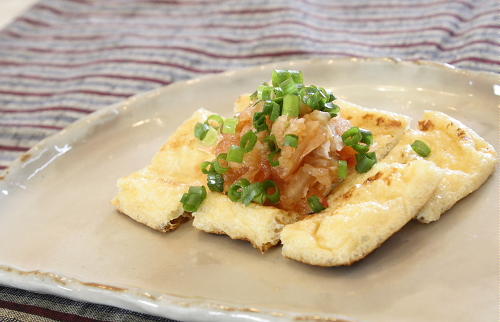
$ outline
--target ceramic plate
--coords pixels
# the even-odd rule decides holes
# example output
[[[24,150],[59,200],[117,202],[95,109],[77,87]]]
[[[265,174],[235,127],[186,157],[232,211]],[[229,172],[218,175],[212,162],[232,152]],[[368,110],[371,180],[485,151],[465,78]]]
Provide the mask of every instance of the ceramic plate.
[[[498,111],[500,83],[497,75],[460,71],[449,66],[419,62],[403,62],[391,59],[316,60],[288,62],[229,72],[171,85],[133,98],[95,113],[40,143],[14,164],[9,175],[0,182],[0,283],[7,285],[184,320],[211,321],[244,320],[248,321],[336,319],[343,321],[494,321],[498,316],[498,175],[494,175],[477,191],[457,204],[436,223],[427,225],[411,222],[374,253],[351,267],[321,269],[282,258],[279,246],[262,255],[245,242],[195,231],[189,223],[170,233],[158,233],[113,210],[109,200],[116,194],[116,179],[146,165],[174,129],[196,109],[203,107],[228,116],[231,112],[232,103],[240,93],[252,92],[276,67],[302,69],[307,82],[331,88],[338,97],[363,105],[403,113],[418,120],[424,108],[443,111],[465,123],[494,145],[498,152]]]

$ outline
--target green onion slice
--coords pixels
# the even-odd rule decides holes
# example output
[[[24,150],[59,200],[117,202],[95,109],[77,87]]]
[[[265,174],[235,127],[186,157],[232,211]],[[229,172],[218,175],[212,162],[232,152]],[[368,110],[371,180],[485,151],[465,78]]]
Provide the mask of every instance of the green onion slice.
[[[195,137],[199,139],[199,140],[203,140],[204,139],[207,132],[209,131],[210,127],[208,124],[204,123],[199,123],[199,122],[195,125],[194,132]]]
[[[257,132],[266,131],[268,130],[268,126],[266,122],[266,114],[263,112],[256,112],[253,117],[253,124]]]
[[[298,146],[299,140],[298,136],[293,134],[286,134],[284,138],[284,146],[288,146],[296,148]]]
[[[283,106],[282,115],[287,115],[291,117],[297,117],[299,116],[300,106],[299,96],[291,94],[288,94],[284,96],[283,101]]]
[[[278,157],[279,152],[277,151],[273,152],[271,152],[268,156],[268,160],[271,166],[274,167],[279,166],[279,163],[280,165],[277,155]]]
[[[227,134],[235,134],[236,132],[236,128],[239,122],[240,121],[236,118],[226,118],[224,121],[224,123],[222,129],[222,133]]]
[[[329,103],[325,103],[324,106],[323,110],[324,112],[328,112],[332,118],[336,116],[337,116],[340,111],[340,107],[338,105],[331,103],[333,102],[327,102]]]
[[[187,193],[184,193],[180,201],[183,205],[183,207],[184,211],[189,212],[193,212],[197,211],[199,207],[206,197],[207,194],[204,186],[191,186],[188,191]]]
[[[242,192],[243,188],[249,185],[250,185],[250,183],[247,179],[243,178],[242,178],[230,186],[229,190],[228,191],[228,197],[229,197],[231,201],[236,202],[240,201],[242,196]]]
[[[221,130],[222,127],[224,123],[224,121],[222,117],[216,114],[212,114],[214,115],[211,115],[207,118],[206,123],[215,129],[220,130]]]
[[[293,70],[273,70],[272,75],[272,85],[276,87],[279,86],[284,81],[288,79],[292,79],[295,83],[299,84],[303,84],[303,74],[301,71]]]
[[[214,166],[212,162],[206,161],[204,162],[202,162],[200,166],[203,174],[207,174],[211,172],[214,172]]]
[[[217,142],[219,138],[219,132],[215,129],[212,127],[210,127],[210,128],[206,133],[204,137],[201,141],[203,145],[210,146],[215,145]]]
[[[360,144],[358,143],[351,146],[359,153],[365,153],[369,151],[369,146],[364,144]]]
[[[230,148],[229,153],[228,151],[226,160],[230,162],[234,162],[241,163],[243,162],[244,152],[242,148],[236,145],[232,145]]]
[[[348,166],[347,161],[343,160],[339,160],[338,163],[338,174],[339,178],[344,179],[347,177],[348,171]]]
[[[221,161],[226,161],[227,157],[227,155],[226,153],[222,153],[217,156],[215,161],[213,162],[213,166],[216,173],[222,174],[226,173],[229,169],[229,167],[224,167],[221,163]]]
[[[359,143],[362,139],[362,135],[360,129],[357,127],[351,127],[349,130],[345,131],[342,135],[342,139],[345,145],[352,146]]]
[[[276,139],[275,135],[271,134],[272,135],[267,136],[264,140],[268,145],[270,151],[273,152],[278,152],[279,150],[276,140]]]
[[[290,78],[289,78],[285,80],[280,84],[280,87],[283,91],[284,94],[296,94],[298,91],[298,87],[296,83]]]
[[[257,90],[257,97],[262,100],[269,100],[271,99],[271,95],[273,91],[273,89],[271,86],[264,84],[260,86],[259,86]]]
[[[371,131],[364,129],[360,128],[360,130],[362,137],[360,141],[360,142],[364,143],[368,145],[371,145],[373,142],[373,136]]]
[[[360,153],[356,154],[356,171],[360,173],[364,173],[370,170],[377,161],[377,160],[376,156],[374,152],[370,152],[370,153],[363,154],[365,153]]]
[[[274,122],[280,115],[281,113],[281,108],[279,104],[273,101],[266,101],[266,102],[263,109],[263,113],[270,116],[270,120]]]
[[[221,173],[212,172],[207,174],[207,184],[208,188],[212,191],[221,192],[223,192],[224,188],[224,179]]]
[[[424,142],[420,140],[415,140],[411,145],[412,149],[419,155],[423,157],[426,157],[430,155],[431,151],[430,147]]]
[[[279,202],[280,200],[280,191],[278,186],[275,181],[271,180],[267,180],[263,182],[263,195],[265,195],[266,199],[270,201],[271,203],[275,204]],[[269,194],[269,192],[268,192],[270,189],[274,191],[273,193]]]
[[[263,193],[263,187],[262,183],[258,182],[249,185],[245,187],[243,187],[242,191],[241,202],[247,206],[248,205],[256,198]]]
[[[255,133],[253,131],[249,131],[241,138],[240,145],[242,150],[246,153],[252,151],[257,141],[257,137]]]
[[[308,199],[308,203],[311,209],[314,213],[317,213],[325,209],[326,209],[321,202],[319,197],[315,195],[314,195],[309,198]]]

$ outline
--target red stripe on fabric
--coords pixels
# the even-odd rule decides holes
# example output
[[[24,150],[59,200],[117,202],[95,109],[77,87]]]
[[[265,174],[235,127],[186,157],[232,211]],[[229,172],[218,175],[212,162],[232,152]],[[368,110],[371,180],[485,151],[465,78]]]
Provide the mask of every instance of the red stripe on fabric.
[[[47,125],[39,124],[31,124],[13,123],[0,123],[0,127],[18,127],[37,128],[47,129],[56,130],[61,130],[64,128],[63,127]]]
[[[8,168],[8,166],[0,165],[0,170],[3,170]]]
[[[107,78],[116,79],[131,80],[135,80],[143,82],[150,82],[157,83],[163,85],[168,85],[172,83],[172,82],[150,77],[131,76],[127,75],[103,74],[88,74],[76,76],[66,77],[60,77],[62,78],[43,76],[38,75],[16,74],[4,74],[0,73],[0,77],[19,78],[31,79],[36,80],[42,80],[62,82],[77,80],[83,80],[89,78]],[[42,51],[34,50],[36,52],[51,52],[50,50],[46,51]],[[6,46],[5,48],[15,49],[15,47]]]
[[[17,17],[16,21],[22,21],[36,26],[43,27],[50,27],[51,25],[51,24],[38,20],[33,19],[26,17],[22,16],[18,18]]]
[[[57,92],[31,92],[23,91],[1,90],[0,88],[0,94],[8,95],[27,96],[33,96],[50,97],[59,95],[74,94],[85,94],[102,96],[125,97],[129,97],[135,94],[130,93],[114,93],[101,91],[91,90],[72,90]]]
[[[9,36],[14,38],[37,39],[61,40],[79,41],[86,40],[91,40],[89,41],[111,38],[110,36],[95,35],[91,36],[63,36],[53,35],[49,36],[37,35],[28,35],[16,33],[9,30],[5,30],[4,33]]]
[[[48,318],[63,321],[74,321],[89,322],[100,321],[93,319],[74,314],[66,313],[52,310],[32,305],[24,304],[17,303],[0,300],[0,307],[8,309]]]
[[[322,8],[333,9],[343,9],[341,10],[350,9],[360,9],[369,8],[380,9],[409,8],[413,8],[426,7],[453,3],[460,4],[469,8],[469,9],[473,9],[474,5],[469,3],[465,1],[455,1],[451,2],[447,0],[425,3],[420,3],[416,1],[404,4],[400,3],[392,4],[385,4],[381,3],[374,5],[365,4],[353,5],[329,5],[317,3],[309,0],[300,0],[304,3]]]
[[[450,64],[454,64],[465,61],[471,61],[481,63],[489,64],[500,65],[500,61],[491,59],[488,59],[480,57],[463,57],[461,58],[447,62]]]
[[[0,145],[0,150],[10,151],[23,152],[29,150],[29,148],[27,147],[12,146]]]
[[[113,12],[83,12],[76,13],[62,10],[43,4],[39,4],[34,7],[40,10],[47,11],[60,16],[77,18],[88,17],[111,17],[115,18],[120,17],[129,17],[134,19],[141,18],[149,18],[153,17],[160,18],[203,17],[217,15],[236,15],[263,14],[281,12],[298,12],[309,16],[319,20],[352,23],[382,22],[395,21],[416,21],[439,17],[450,17],[462,22],[470,22],[480,17],[498,12],[500,12],[500,10],[492,10],[479,13],[469,18],[465,18],[456,13],[448,12],[440,12],[431,14],[415,16],[392,16],[377,18],[347,18],[342,15],[337,16],[321,15],[297,8],[282,7],[251,9],[245,9],[209,11],[198,13],[183,14],[179,13],[173,14],[166,14],[162,12],[150,14],[123,12],[125,13]]]
[[[22,62],[0,61],[0,66],[34,66],[51,67],[72,68],[77,67],[90,66],[99,64],[112,63],[131,63],[151,65],[158,65],[171,67],[180,69],[195,73],[218,73],[224,70],[218,70],[212,69],[202,70],[197,68],[186,66],[178,64],[159,61],[149,60],[125,59],[103,59],[89,62],[82,63],[68,64],[54,63],[44,62]]]
[[[167,29],[174,29],[178,28],[189,29],[210,29],[214,28],[229,29],[245,29],[249,30],[256,29],[262,29],[276,26],[282,26],[285,24],[292,25],[296,25],[316,31],[331,32],[335,32],[347,34],[372,35],[380,35],[416,33],[428,31],[442,31],[447,33],[452,36],[460,36],[475,30],[485,28],[500,29],[500,25],[484,25],[476,26],[460,32],[456,32],[455,30],[441,26],[435,26],[422,28],[398,30],[372,31],[355,31],[348,29],[336,29],[321,27],[305,23],[301,21],[289,20],[284,20],[258,25],[241,25],[219,24],[179,25],[181,24],[140,24],[132,23],[128,24],[132,28]],[[127,25],[126,23],[100,23],[96,21],[92,24],[101,26],[104,28],[122,28]],[[71,23],[72,24],[60,25],[62,24],[51,25],[51,28],[55,28],[59,30],[64,27],[77,28],[77,24]],[[23,20],[22,17],[17,20]],[[32,22],[24,21],[30,23]]]
[[[72,107],[57,106],[55,107],[31,108],[32,109],[0,109],[0,113],[33,113],[37,112],[56,111],[66,111],[87,114],[94,112],[94,110]]]
[[[500,46],[500,43],[489,40],[476,40],[458,46],[446,48],[441,43],[426,41],[414,43],[392,44],[373,44],[351,41],[322,40],[306,36],[287,34],[282,34],[278,35],[269,35],[251,39],[234,39],[220,38],[219,40],[227,41],[233,43],[261,42],[264,39],[269,39],[298,38],[318,43],[334,43],[338,45],[356,45],[373,48],[406,48],[424,46],[430,46],[435,47],[441,51],[448,51],[460,49],[475,44],[486,44],[494,46]],[[212,57],[221,58],[255,58],[250,55],[221,55],[204,51],[200,49],[180,46],[170,46],[132,45],[125,45],[121,46],[77,50],[62,50],[42,48],[11,46],[4,46],[5,49],[13,50],[26,51],[49,54],[89,54],[101,52],[121,50],[138,49],[169,50],[177,50],[195,53]],[[168,84],[170,82],[163,82]]]

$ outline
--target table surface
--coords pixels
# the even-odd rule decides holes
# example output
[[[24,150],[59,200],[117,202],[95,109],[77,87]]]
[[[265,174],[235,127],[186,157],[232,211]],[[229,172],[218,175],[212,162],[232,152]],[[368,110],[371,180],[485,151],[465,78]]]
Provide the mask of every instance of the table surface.
[[[500,52],[499,25],[500,2],[496,0],[421,0],[338,1],[326,0],[275,0],[271,1],[205,0],[167,1],[103,0],[0,0],[0,108],[0,179],[8,173],[9,164],[41,140],[56,133],[72,123],[94,111],[122,100],[132,95],[205,74],[278,61],[319,57],[393,57],[430,60],[452,64],[459,68],[500,73]],[[50,319],[92,321],[99,320],[166,321],[160,318],[105,306],[86,303],[0,286],[0,320],[18,321]]]

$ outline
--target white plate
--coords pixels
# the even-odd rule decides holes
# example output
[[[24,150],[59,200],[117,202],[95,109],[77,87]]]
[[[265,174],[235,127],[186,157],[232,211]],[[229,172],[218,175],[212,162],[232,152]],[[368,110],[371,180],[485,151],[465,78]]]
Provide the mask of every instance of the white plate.
[[[131,99],[93,114],[39,144],[14,164],[8,177],[0,182],[0,283],[179,319],[200,321],[306,319],[340,317],[345,320],[386,321],[494,321],[497,317],[498,273],[498,175],[491,178],[479,190],[457,204],[437,222],[429,225],[411,223],[374,253],[354,266],[345,268],[318,268],[283,259],[278,247],[263,255],[244,242],[195,231],[189,223],[174,232],[163,234],[149,229],[116,212],[108,201],[114,196],[116,179],[146,165],[172,131],[198,107],[230,115],[233,100],[241,93],[253,91],[262,81],[268,79],[273,67],[302,69],[307,82],[331,88],[339,97],[364,105],[404,113],[418,119],[424,108],[443,111],[464,122],[498,148],[497,133],[498,75],[455,70],[449,66],[418,62],[402,62],[391,59],[346,59],[289,62],[230,72],[175,84]]]

